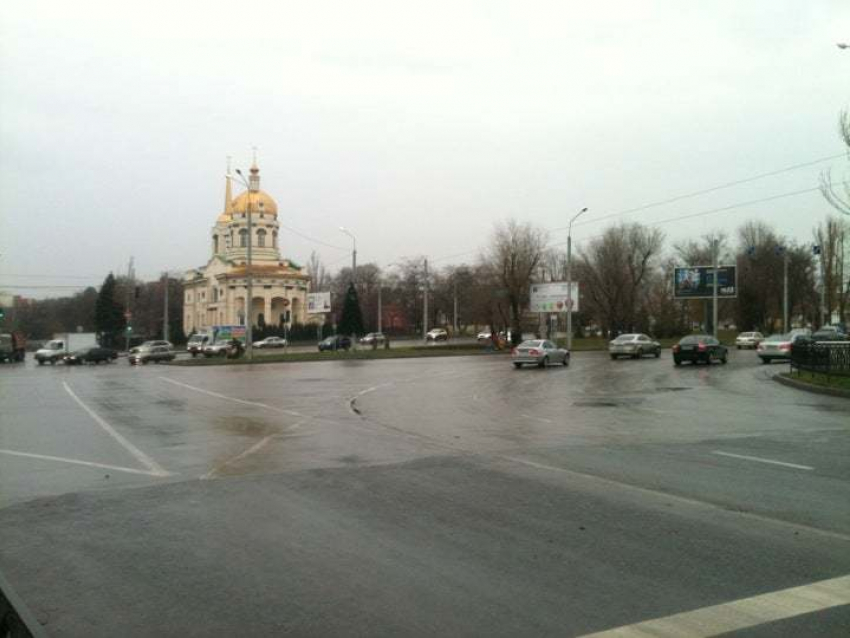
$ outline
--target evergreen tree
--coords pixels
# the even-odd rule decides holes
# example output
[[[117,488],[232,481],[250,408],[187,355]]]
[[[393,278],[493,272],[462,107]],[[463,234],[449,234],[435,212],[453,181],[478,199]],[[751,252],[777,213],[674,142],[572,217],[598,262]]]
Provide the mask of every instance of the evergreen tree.
[[[116,299],[116,280],[110,271],[102,286],[95,305],[95,327],[100,336],[101,343],[105,346],[113,346],[124,329],[125,325],[125,320],[120,302]]]
[[[352,281],[349,285],[345,298],[341,318],[338,327],[338,333],[344,335],[360,335],[364,334],[363,319],[356,289]]]

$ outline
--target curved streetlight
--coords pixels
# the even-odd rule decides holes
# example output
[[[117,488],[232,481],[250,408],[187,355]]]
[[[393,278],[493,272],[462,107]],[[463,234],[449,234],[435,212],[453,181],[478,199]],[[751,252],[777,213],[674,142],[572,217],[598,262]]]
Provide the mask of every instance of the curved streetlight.
[[[567,349],[571,352],[572,344],[572,314],[573,310],[572,295],[571,260],[571,228],[573,223],[583,214],[588,211],[588,207],[584,207],[570,219],[568,226],[567,257]]]
[[[343,226],[339,226],[339,230],[350,237],[353,243],[352,258],[352,274],[351,279],[352,283],[355,283],[356,277],[356,258],[357,254],[356,243],[356,238],[348,229]]]

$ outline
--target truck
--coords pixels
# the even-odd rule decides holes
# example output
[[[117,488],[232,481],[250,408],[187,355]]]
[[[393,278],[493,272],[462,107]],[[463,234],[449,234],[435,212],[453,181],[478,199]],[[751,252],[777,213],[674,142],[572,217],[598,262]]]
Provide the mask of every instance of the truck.
[[[63,360],[66,355],[80,349],[93,346],[97,346],[97,337],[96,333],[56,333],[54,337],[35,353],[35,358],[39,365],[43,365],[46,363],[53,365]]]
[[[212,327],[212,338],[203,348],[203,353],[205,357],[224,356],[228,353],[232,340],[236,339],[244,346],[246,343],[246,327],[242,325],[221,325]]]
[[[21,362],[25,360],[26,339],[22,332],[13,332],[11,333],[0,333],[0,362]]]
[[[187,343],[187,351],[193,358],[202,353],[204,347],[213,342],[213,334],[210,332],[203,331],[194,334],[190,337]]]

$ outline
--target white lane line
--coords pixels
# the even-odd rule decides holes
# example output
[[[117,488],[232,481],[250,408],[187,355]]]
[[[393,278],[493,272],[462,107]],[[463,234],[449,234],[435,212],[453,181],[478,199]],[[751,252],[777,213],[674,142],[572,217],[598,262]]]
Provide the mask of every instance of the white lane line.
[[[281,408],[258,402],[250,401],[229,396],[201,388],[180,382],[170,378],[161,376],[160,379],[169,383],[210,396],[229,401],[270,410],[290,415],[302,417],[304,415],[298,412]]]
[[[141,464],[148,468],[151,474],[157,476],[168,476],[171,474],[165,470],[151,458],[139,449],[119,433],[109,424],[83,402],[73,391],[67,383],[63,381],[63,385],[66,391],[84,411],[86,411],[99,426],[135,457]]]
[[[586,635],[581,638],[643,638],[656,637],[698,638],[713,636],[845,605],[850,604],[850,576],[844,576],[730,602]]]
[[[275,435],[268,435],[246,450],[239,454],[229,459],[218,465],[205,474],[199,477],[202,480],[213,478],[217,473],[226,467],[247,457],[263,448]]]
[[[730,453],[716,450],[712,452],[714,454],[734,458],[776,465],[798,469],[811,471],[815,469],[814,467],[796,464],[780,461],[751,456]]]
[[[526,414],[520,414],[519,416],[529,419],[534,420],[540,421],[546,423],[551,423],[553,422],[549,419],[544,418]]]
[[[117,466],[61,457],[22,452],[4,449],[0,449],[0,453],[15,456],[73,464],[118,471],[127,473],[151,476],[162,476],[150,471],[136,469]]]

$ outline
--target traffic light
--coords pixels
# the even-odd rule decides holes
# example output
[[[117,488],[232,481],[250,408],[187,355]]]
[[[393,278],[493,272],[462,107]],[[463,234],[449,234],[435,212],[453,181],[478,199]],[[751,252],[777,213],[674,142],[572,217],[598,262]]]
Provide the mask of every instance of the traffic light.
[[[1,307],[0,308],[0,320],[3,320],[5,317],[5,308]]]
[[[126,328],[126,332],[128,333],[132,333],[133,329],[131,325],[127,325]]]

